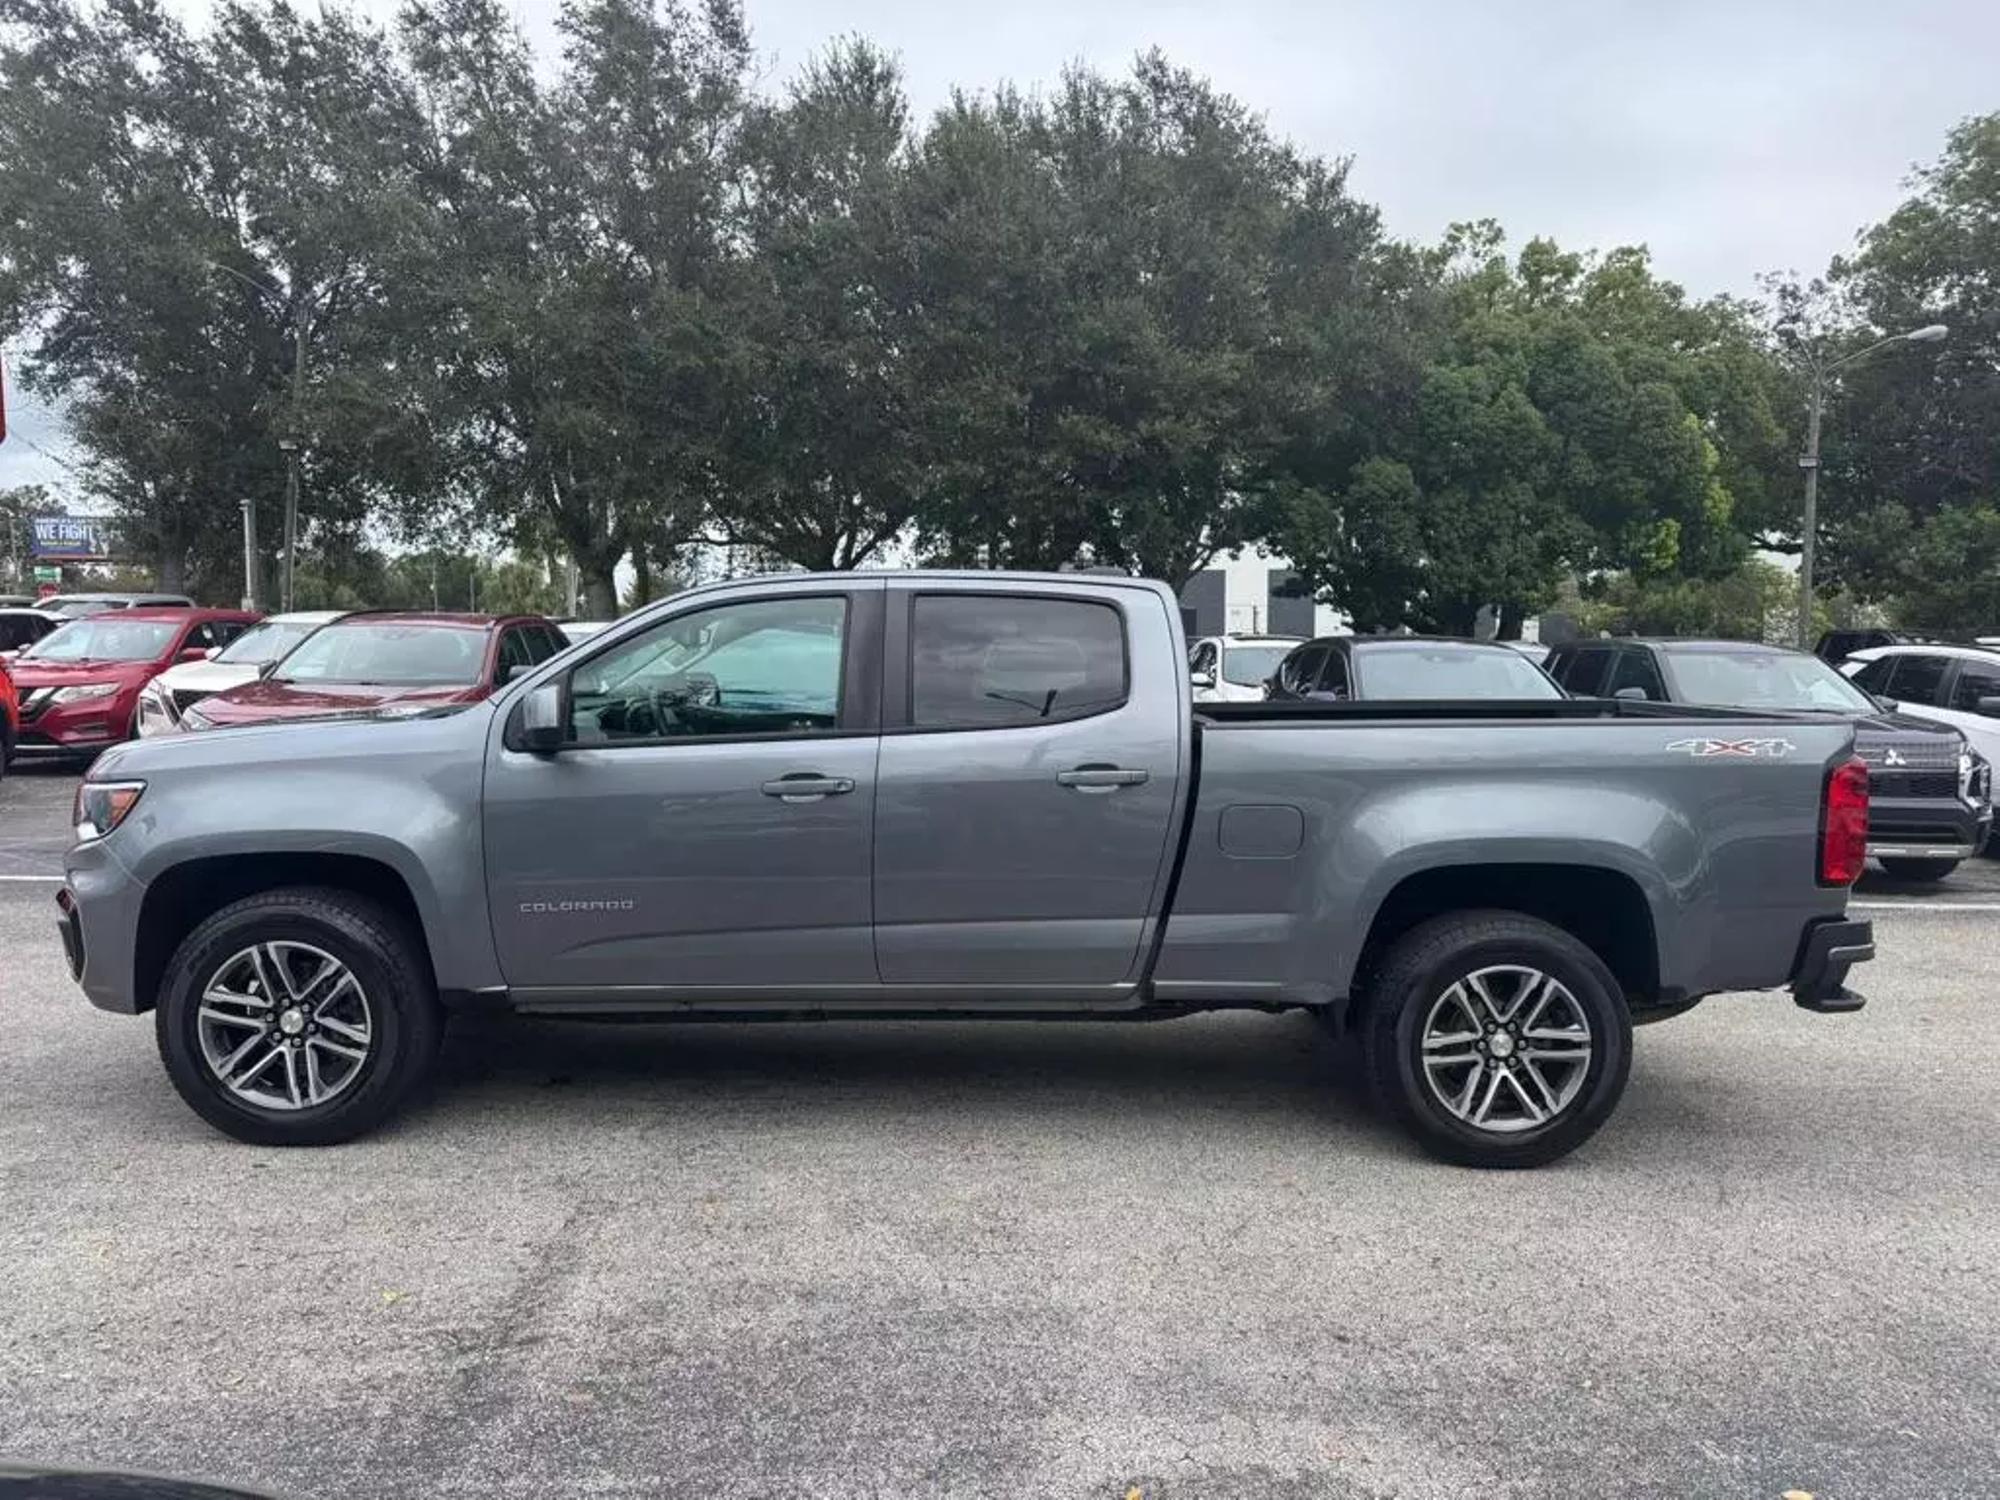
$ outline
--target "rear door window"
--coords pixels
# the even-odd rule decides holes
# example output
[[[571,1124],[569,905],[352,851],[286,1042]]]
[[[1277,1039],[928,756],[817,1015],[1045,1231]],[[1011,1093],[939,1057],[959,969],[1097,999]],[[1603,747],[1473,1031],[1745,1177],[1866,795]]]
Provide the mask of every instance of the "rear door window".
[[[1346,654],[1336,647],[1328,650],[1325,665],[1319,677],[1318,692],[1344,701],[1353,696]]]
[[[1967,660],[1961,661],[1958,675],[1952,691],[1950,707],[1968,713],[1982,713],[1980,699],[2000,698],[2000,662],[1991,665]],[[1989,717],[2000,717],[2000,714],[1993,714]]]
[[[911,627],[911,720],[913,727],[933,729],[997,728],[1086,717],[1122,705],[1128,693],[1127,660],[1123,619],[1117,608],[1105,603],[1045,597],[982,595],[919,595],[914,602]]]
[[[1648,701],[1665,701],[1667,696],[1661,674],[1650,651],[1640,648],[1630,648],[1619,651],[1615,668],[1605,691],[1607,695],[1615,695],[1623,688],[1640,688]]]
[[[1310,645],[1298,649],[1281,664],[1277,673],[1277,687],[1283,696],[1298,697],[1312,689],[1322,671],[1329,647],[1321,645]]]
[[[1591,646],[1577,648],[1569,659],[1559,680],[1561,686],[1576,696],[1601,696],[1604,691],[1604,681],[1614,653],[1610,647]]]
[[[1887,695],[1903,703],[1941,707],[1945,706],[1944,684],[1950,664],[1949,658],[1926,654],[1912,654],[1898,657]]]

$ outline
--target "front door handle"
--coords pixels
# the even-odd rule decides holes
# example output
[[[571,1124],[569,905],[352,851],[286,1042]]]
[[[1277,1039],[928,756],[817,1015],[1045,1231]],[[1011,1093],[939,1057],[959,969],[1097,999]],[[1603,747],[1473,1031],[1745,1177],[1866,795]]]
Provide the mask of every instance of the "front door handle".
[[[1099,794],[1112,792],[1121,787],[1143,784],[1149,780],[1149,772],[1143,769],[1127,769],[1105,764],[1088,764],[1057,774],[1058,784],[1086,793]]]
[[[852,778],[827,776],[811,772],[794,772],[762,784],[762,793],[789,803],[802,803],[823,800],[826,796],[847,794],[855,791],[855,783]]]

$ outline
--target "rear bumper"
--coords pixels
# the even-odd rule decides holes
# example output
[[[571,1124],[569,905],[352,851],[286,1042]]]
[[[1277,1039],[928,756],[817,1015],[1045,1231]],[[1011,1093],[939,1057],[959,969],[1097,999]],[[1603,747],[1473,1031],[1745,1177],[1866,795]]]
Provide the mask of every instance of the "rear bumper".
[[[1871,922],[1832,918],[1813,923],[1804,934],[1789,986],[1796,1004],[1818,1013],[1839,1013],[1858,1010],[1865,1004],[1864,997],[1846,987],[1845,982],[1852,965],[1872,959],[1875,953]]]

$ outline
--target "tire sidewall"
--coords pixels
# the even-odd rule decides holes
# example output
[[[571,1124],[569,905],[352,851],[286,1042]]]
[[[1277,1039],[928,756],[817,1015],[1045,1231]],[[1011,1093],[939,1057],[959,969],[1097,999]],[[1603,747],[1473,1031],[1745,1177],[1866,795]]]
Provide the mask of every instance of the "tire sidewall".
[[[1384,1061],[1393,1073],[1401,1112],[1427,1143],[1455,1159],[1483,1165],[1538,1164],[1563,1154],[1596,1130],[1615,1108],[1628,1078],[1631,1050],[1631,1017],[1616,981],[1595,954],[1579,943],[1524,935],[1478,939],[1452,948],[1416,969],[1396,995],[1383,997],[1394,1009],[1393,1020],[1381,1028],[1381,1042],[1393,1051]],[[1536,968],[1562,981],[1589,1015],[1593,1053],[1580,1091],[1561,1115],[1546,1125],[1515,1133],[1485,1132],[1456,1118],[1434,1094],[1419,1061],[1421,1032],[1432,1005],[1450,985],[1479,969],[1510,964]]]
[[[408,1084],[411,1062],[421,1063],[417,1010],[429,997],[414,992],[404,965],[366,928],[320,908],[273,906],[259,910],[221,913],[197,929],[175,955],[162,982],[156,1020],[160,1051],[174,1084],[187,1103],[211,1123],[239,1138],[266,1144],[318,1144],[356,1134],[392,1108]],[[290,1111],[266,1110],[231,1093],[215,1076],[202,1052],[197,1031],[199,996],[222,963],[244,949],[270,940],[306,943],[330,953],[351,970],[367,996],[374,1039],[360,1078],[323,1104]]]

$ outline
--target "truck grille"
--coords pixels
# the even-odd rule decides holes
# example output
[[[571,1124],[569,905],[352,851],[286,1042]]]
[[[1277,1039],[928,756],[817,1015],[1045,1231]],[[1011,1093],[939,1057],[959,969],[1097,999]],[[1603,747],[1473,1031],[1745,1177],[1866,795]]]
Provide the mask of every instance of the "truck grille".
[[[1870,769],[1870,796],[1885,798],[1947,799],[1956,798],[1958,791],[1958,778],[1955,770],[1915,771]]]

